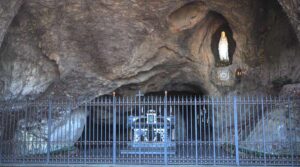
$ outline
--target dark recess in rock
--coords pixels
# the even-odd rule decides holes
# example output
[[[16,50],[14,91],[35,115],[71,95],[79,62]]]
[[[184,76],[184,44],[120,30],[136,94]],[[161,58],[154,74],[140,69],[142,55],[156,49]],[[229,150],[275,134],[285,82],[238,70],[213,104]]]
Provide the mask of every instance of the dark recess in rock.
[[[227,21],[222,15],[215,13],[214,14],[215,16],[221,18],[225,23],[220,26],[215,32],[212,36],[211,49],[215,59],[215,66],[218,67],[226,66],[231,65],[234,57],[234,53],[236,48],[236,43],[233,37],[233,33]],[[229,56],[229,63],[220,61],[220,58],[218,50],[218,46],[222,31],[224,31],[226,34],[228,40]]]

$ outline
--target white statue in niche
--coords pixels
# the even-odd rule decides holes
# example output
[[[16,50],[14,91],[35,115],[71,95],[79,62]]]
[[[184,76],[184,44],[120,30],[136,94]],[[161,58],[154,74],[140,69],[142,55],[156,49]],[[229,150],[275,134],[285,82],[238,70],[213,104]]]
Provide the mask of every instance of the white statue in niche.
[[[220,38],[218,47],[219,55],[221,61],[229,61],[228,48],[228,41],[226,35],[224,31],[221,32],[221,36]]]

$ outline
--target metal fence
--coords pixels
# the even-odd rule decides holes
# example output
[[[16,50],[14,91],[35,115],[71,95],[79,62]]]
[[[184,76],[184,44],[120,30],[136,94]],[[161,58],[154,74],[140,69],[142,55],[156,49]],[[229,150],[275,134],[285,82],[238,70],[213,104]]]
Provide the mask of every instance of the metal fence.
[[[2,164],[13,163],[46,163],[53,164],[58,163],[73,164],[77,163],[86,164],[204,164],[249,165],[280,165],[295,166],[300,165],[300,137],[299,124],[300,118],[299,105],[299,99],[278,97],[217,97],[195,96],[147,96],[139,95],[131,97],[105,96],[91,100],[73,99],[51,99],[35,101],[13,101],[0,103],[0,159]]]

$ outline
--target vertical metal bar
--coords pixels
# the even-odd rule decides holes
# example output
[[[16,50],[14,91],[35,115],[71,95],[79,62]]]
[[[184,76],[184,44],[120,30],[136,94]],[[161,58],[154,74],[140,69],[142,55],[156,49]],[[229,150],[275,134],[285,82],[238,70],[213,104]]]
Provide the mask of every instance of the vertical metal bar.
[[[151,99],[150,102],[149,110],[150,109],[154,110],[154,98],[152,94],[151,97],[148,98]],[[156,125],[152,124],[151,126],[152,132],[149,133],[153,134],[151,136],[151,141],[153,141],[155,136],[155,130],[154,132],[155,127],[154,126]],[[155,160],[155,154],[152,154],[152,159]],[[156,116],[156,122],[157,120],[158,116],[157,118]],[[157,111],[156,109],[155,111]]]
[[[128,96],[126,96],[126,142],[125,139],[123,140],[125,141],[124,144],[124,146],[127,141],[128,143],[130,139],[130,132],[127,131],[130,130],[131,130],[128,125],[129,118],[128,120],[129,116],[128,118],[129,112],[129,105]],[[129,155],[127,153],[126,155],[126,159],[129,159]],[[132,108],[130,108],[130,112],[132,112]],[[124,103],[123,101],[123,105],[125,105]],[[131,114],[130,116],[132,116]]]
[[[48,114],[48,130],[47,134],[48,132],[47,149],[47,163],[49,164],[50,159],[50,155],[51,145],[50,146],[51,142],[50,144],[51,140],[51,126],[52,120],[51,116],[52,108],[52,100],[51,98],[47,99],[49,100],[48,103],[49,103]]]
[[[91,111],[91,115],[90,119],[91,118],[92,138],[92,144],[90,148],[91,148],[92,157],[94,158],[95,157],[95,153],[96,152],[92,151],[93,147],[96,145],[95,141],[96,143],[95,135],[96,137],[95,133],[95,129],[96,129],[95,125],[97,125],[96,122],[96,114],[95,116],[96,110],[95,111],[96,102],[96,98],[94,98],[92,102]]]
[[[214,98],[213,96],[211,101],[212,103],[212,131],[213,135],[212,133],[213,137],[213,152],[214,166],[216,163],[216,149],[215,134],[215,126],[214,111]]]
[[[267,97],[266,98],[267,109],[266,114],[266,120],[269,120],[269,115],[271,112],[272,101],[271,96]],[[273,134],[271,133],[267,134],[265,134],[269,137],[271,137],[271,141],[273,141]],[[266,158],[271,159],[271,156],[273,155],[269,154],[268,153],[268,157]],[[270,126],[268,122],[267,123],[267,126],[266,126],[268,130],[270,127]],[[270,144],[272,143],[268,143],[266,144]]]
[[[89,100],[89,105],[88,103],[89,109],[88,113],[89,117],[88,117],[89,119],[88,128],[89,126],[88,131],[88,142],[87,140],[88,146],[88,158],[91,158],[92,154],[91,153],[91,149],[92,151],[91,147],[93,143],[91,142],[93,141],[92,136],[93,129],[91,121],[92,119],[92,100]]]
[[[103,146],[102,148],[104,136],[103,133],[103,114],[102,116],[103,112],[104,104],[103,97],[100,97],[100,102],[99,107],[100,111],[98,111],[99,115],[100,132],[100,151],[101,149],[100,153],[100,157],[103,157],[103,151],[101,150],[104,150]]]
[[[167,136],[167,91],[165,91],[164,102],[164,164],[166,165],[168,164],[167,149],[167,139],[168,141]]]
[[[111,129],[112,131],[111,126],[112,122],[111,121],[111,112],[113,111],[110,111],[114,109],[112,109],[113,105],[112,107],[112,101],[111,97],[108,97],[108,104],[107,102],[108,108],[108,139],[107,141],[109,142],[107,142],[109,153],[113,152],[112,151],[113,138],[110,137],[112,137],[111,134]],[[107,154],[110,156],[108,157],[112,158],[113,157],[109,157],[112,156],[112,154]]]
[[[237,98],[238,97],[234,96],[234,104],[233,102],[234,108],[234,120],[235,136],[235,149],[236,155],[235,153],[236,157],[236,165],[239,166],[239,151],[238,136],[238,122],[237,107]]]
[[[2,164],[2,151],[4,143],[3,142],[3,137],[2,137],[4,134],[4,130],[2,129],[0,130],[3,130],[2,133],[0,140],[0,164]],[[0,111],[2,120],[1,123],[1,127],[5,128],[4,127],[4,113],[1,109]]]
[[[190,112],[189,117],[190,115],[190,147],[191,145],[190,153],[190,157],[192,157],[192,153],[193,149],[192,150],[192,145],[193,141],[192,143],[193,138],[192,140],[193,134],[193,130],[192,132],[193,128],[192,124],[193,126],[193,122],[192,115],[193,117],[192,112],[193,112],[192,109],[193,104],[193,100],[192,96],[188,97],[190,98],[189,101],[189,108],[190,108],[188,112]]]
[[[220,117],[223,118],[224,114],[223,115],[224,112],[224,108],[226,107],[223,106],[224,102],[222,97],[220,97]],[[224,128],[225,124],[224,126],[224,121],[221,121],[221,143],[223,144],[224,143],[225,145],[224,139],[225,135],[224,134]],[[223,150],[222,152],[222,156],[224,159],[225,154]],[[231,144],[233,144],[232,142]],[[226,148],[226,145],[225,146]]]
[[[178,152],[179,150],[178,154],[179,152],[179,157],[181,157],[181,149],[182,133],[182,129],[184,129],[181,125],[182,120],[180,119],[181,113],[180,106],[181,102],[180,100],[180,96],[177,96],[177,109],[176,113],[177,121],[178,119],[176,126],[177,124],[177,126],[176,130],[179,131],[176,140],[178,142],[177,144],[179,145]],[[181,127],[180,129],[178,128]]]
[[[134,114],[136,116],[137,115],[136,112],[136,98],[135,96],[133,100],[133,98],[131,95],[130,100],[130,115],[133,117]],[[134,132],[131,128],[130,130],[129,128],[131,136],[129,137],[132,139],[130,139],[133,143],[134,141]],[[133,121],[130,121],[130,127],[132,127]],[[132,158],[132,161],[135,162],[136,160]],[[131,155],[130,157],[132,157]]]
[[[236,137],[234,129],[233,130],[231,126],[229,128],[229,134],[228,136],[231,144],[230,145],[230,150],[234,150],[235,144],[235,135]],[[237,121],[243,120],[239,117],[241,114],[241,108],[242,104],[240,103],[239,104],[239,106],[236,105],[238,105],[237,101],[239,100],[239,102],[240,102],[240,97],[236,97],[237,99],[236,104],[235,102],[236,106],[236,109]],[[235,126],[235,120],[233,115],[233,119],[231,114],[229,114],[229,121],[228,125],[230,125],[232,122],[232,120]],[[228,104],[227,109],[227,111],[230,111],[230,107]],[[228,101],[232,102],[232,98],[228,98]],[[228,152],[228,156],[231,156],[230,152],[229,154]],[[239,132],[238,134],[237,132],[237,136],[239,136]],[[241,136],[242,134],[242,132],[240,132]],[[238,128],[238,124],[237,122],[237,126]],[[237,158],[241,158],[240,156]],[[226,113],[223,114],[227,115]],[[231,135],[234,134],[233,136]]]
[[[194,120],[195,136],[195,150],[196,148],[195,152],[196,160],[196,165],[198,165],[198,142],[197,127],[197,99],[195,95],[194,100]]]
[[[239,100],[238,115],[238,120],[240,124],[240,129],[238,129],[240,132],[240,138],[243,139],[243,125],[242,127],[243,120],[242,113],[243,115],[242,110],[243,106],[242,102],[242,98],[240,95],[238,99]],[[238,158],[243,159],[245,155],[244,154],[240,154],[242,155]],[[231,134],[230,135],[231,137]]]
[[[108,106],[108,100],[106,96],[105,95],[104,102],[104,144],[103,148],[105,152],[104,152],[105,158],[106,156],[105,161],[108,159],[106,159],[108,155],[106,154],[105,153],[106,151],[107,153],[107,137],[108,139],[107,134],[107,117],[106,113],[107,115],[107,111],[108,109],[106,108],[110,108]]]
[[[139,90],[138,95],[138,110],[139,124],[139,130],[138,130],[140,134],[138,135],[141,135],[141,90],[140,92]],[[139,147],[139,164],[141,164],[141,147]],[[139,144],[140,143],[141,145],[141,138],[143,137],[140,136]]]
[[[189,145],[189,128],[188,113],[188,98],[189,97],[185,96],[185,104],[184,102],[185,109],[186,123],[186,154],[188,158],[189,156],[189,151],[188,153]]]
[[[264,117],[264,99],[262,95],[261,100],[261,104],[262,116],[261,120],[262,118],[262,122],[263,134],[263,143],[264,157],[264,165],[266,165],[266,149],[265,136],[265,132]]]
[[[212,153],[211,147],[212,139],[211,135],[211,131],[210,127],[211,123],[210,120],[211,122],[210,117],[211,117],[210,112],[211,111],[210,108],[211,107],[210,102],[210,98],[211,97],[207,96],[207,104],[208,102],[207,111],[207,124],[208,138],[208,142],[207,142],[209,147],[208,151],[208,155],[211,160],[211,151]]]
[[[251,96],[251,101],[250,105],[252,109],[252,116],[253,114],[252,119],[252,128],[255,128],[256,125],[255,120],[256,115],[255,114],[255,106],[258,104],[256,104],[253,96]],[[253,152],[251,157],[253,159],[252,157],[256,157],[255,156]],[[255,141],[250,142],[252,141],[249,142],[253,145],[255,142]]]
[[[117,163],[116,162],[116,101],[115,92],[113,92],[113,164]]]
[[[193,120],[192,116],[193,110],[192,111],[193,101],[193,97],[190,96],[187,102],[188,102],[188,112],[187,110],[189,117],[190,118],[186,118],[190,120],[190,136],[189,134],[190,138],[190,142],[189,140],[188,143],[189,141],[188,148],[190,148],[190,152],[188,152],[190,155],[190,157],[193,157],[193,152],[192,154],[193,148],[192,150],[193,131]]]
[[[3,152],[4,154],[2,155],[3,161],[7,161],[8,152],[7,151],[7,147],[6,145],[10,144],[6,142],[4,142],[4,139],[6,135],[4,128],[3,130],[3,136],[2,134],[3,138],[2,136],[3,141],[2,146],[3,144]],[[3,114],[2,121],[3,127],[5,128],[7,127],[7,123],[9,119],[8,120],[8,115],[10,111],[6,112],[5,113],[3,109],[2,114]],[[8,105],[7,102],[3,102],[4,104],[3,108],[7,107],[5,106]]]
[[[99,109],[99,102],[100,98],[98,96],[95,104],[95,112],[94,110],[95,114],[96,118],[95,117],[96,121],[96,144],[97,142],[96,146],[97,150],[98,150],[100,149],[99,148],[99,123],[100,125],[99,120],[100,116],[99,112],[100,114]],[[99,151],[96,151],[98,152],[96,154],[96,158],[98,162],[99,159]]]
[[[251,100],[249,96],[249,94],[247,97],[247,101],[246,102],[247,106],[248,110],[247,108],[248,115],[248,119],[249,125],[248,124],[249,129],[249,133],[252,129],[251,120],[251,110],[252,112],[251,107],[251,101],[249,100]],[[252,144],[251,142],[250,145]],[[254,116],[253,114],[252,116]]]
[[[0,113],[1,117],[1,124],[0,122],[1,127],[3,127],[1,136],[0,141],[0,164],[2,164],[2,151],[4,144],[4,139],[3,141],[4,137],[4,130],[5,126],[4,121],[4,111],[2,110],[4,108],[4,105],[3,108],[2,108],[2,104],[3,106],[5,102],[1,102],[0,106],[1,105]],[[26,105],[28,106],[28,101],[26,101],[27,103]],[[26,108],[26,114],[27,112],[27,106]],[[27,119],[26,120],[27,122]]]
[[[260,100],[258,96],[256,98],[256,107],[257,119],[256,123],[259,123],[260,119],[259,120],[260,114],[260,107],[259,103],[260,105]],[[257,139],[257,140],[259,144],[259,150],[261,150],[261,143],[259,139]],[[259,154],[259,158],[261,161],[262,158],[262,154]],[[262,162],[260,161],[259,161],[260,164]]]
[[[247,113],[248,111],[246,109],[246,100],[244,95],[243,100],[243,108],[244,122],[244,135],[246,139],[246,135],[251,133],[248,132],[247,134]]]
[[[182,143],[181,141],[182,147],[182,153],[183,153],[182,155],[184,158],[185,154],[185,137],[186,129],[187,129],[185,125],[186,120],[182,120],[182,124],[181,126],[183,127],[182,138]],[[184,98],[185,97],[181,96],[181,118],[184,118]]]
[[[142,102],[142,116],[143,118],[146,114],[147,108],[146,99],[147,98],[143,97]],[[148,134],[146,131],[145,137],[149,139],[148,136],[149,132],[148,130]],[[141,158],[143,158],[143,154],[141,152]],[[143,159],[144,162],[146,159]],[[145,128],[144,126],[143,128]],[[145,138],[144,139],[145,141]]]
[[[87,121],[87,99],[85,99],[85,112],[86,120],[84,128],[85,135],[84,142],[84,162],[86,165],[86,159],[87,161],[86,157],[87,159],[87,126],[88,122]]]
[[[26,98],[26,102],[25,117],[25,126],[27,129],[28,125],[28,98]],[[26,146],[27,144],[27,133],[25,133],[24,136],[24,142]],[[1,146],[0,148],[0,165],[1,163]],[[25,162],[26,156],[24,156],[23,161],[24,164]],[[25,149],[27,148],[24,148],[23,152],[24,150],[24,154],[26,150]]]
[[[218,155],[220,155],[220,151],[219,146],[220,142],[219,141],[220,137],[219,122],[221,121],[217,122],[217,140],[218,138],[217,146],[217,151],[216,151]],[[219,101],[218,97],[216,97],[216,101],[214,102],[216,105],[216,115],[218,121],[219,115],[218,117],[219,105]],[[215,139],[216,141],[216,138]]]
[[[281,105],[277,106],[276,107],[276,108],[280,108],[286,105],[285,102],[285,101],[284,97],[279,96],[278,99],[278,103],[276,103]],[[283,154],[285,155],[279,155],[279,157],[281,160],[280,163],[282,164],[286,164],[286,162],[281,159],[287,159],[289,158],[288,156],[290,155],[286,154]],[[285,120],[289,118],[283,118],[285,117],[281,116],[281,121],[285,123],[286,124],[288,124],[288,120]],[[284,139],[281,139],[281,142],[285,142]]]
[[[127,112],[128,114],[128,110],[125,111],[124,96],[122,98],[122,127],[123,125],[122,129],[123,127],[122,142],[122,146],[123,148],[125,144],[124,140],[125,142],[125,126],[127,126],[127,124],[125,124],[125,117]],[[121,112],[120,110],[119,112]],[[126,136],[128,136],[127,134]],[[126,118],[127,120],[127,117]]]
[[[72,100],[70,99],[68,99],[68,103],[69,117],[71,120],[71,113],[72,105],[71,107],[72,103]],[[70,133],[73,131],[71,129],[71,122],[72,120],[67,121],[69,122],[69,126],[68,124],[69,127],[68,129],[69,133],[69,135],[70,136],[74,135]],[[68,148],[67,153],[68,154],[67,157],[68,155],[67,160],[67,164],[69,164],[70,155],[70,151]],[[69,137],[69,139],[70,140],[65,142],[72,142],[71,139],[71,137]]]
[[[203,100],[204,104],[203,106],[204,110],[203,108],[204,111],[203,116],[204,116],[203,121],[203,126],[204,130],[203,134],[204,138],[204,156],[206,159],[207,155],[207,140],[208,142],[207,138],[206,129],[207,124],[205,123],[207,123],[206,118],[207,120],[206,115],[207,111],[206,109],[206,105],[208,105],[207,103],[206,96],[204,96]]]
[[[6,126],[7,124],[6,128],[11,129],[12,123],[12,121],[15,121],[12,114],[13,114],[13,110],[10,105],[11,105],[11,104],[10,100],[8,103],[6,103],[8,106],[9,113],[6,114]],[[7,163],[8,162],[12,160],[13,153],[10,152],[10,148],[12,147],[12,142],[11,140],[7,140],[7,142],[4,142],[8,145],[6,146],[5,147],[5,153],[7,154],[6,159]],[[9,137],[11,134],[11,132],[6,130],[6,134],[4,134],[4,137]]]
[[[201,107],[203,104],[202,105],[203,99],[202,101],[200,95],[199,98],[199,117],[200,131],[200,142],[201,140],[200,145],[200,157],[202,160],[202,141],[203,143],[202,138],[202,115],[203,113]]]
[[[124,122],[121,122],[121,100],[119,95],[117,102],[118,104],[118,111],[117,111],[119,116],[118,117],[119,121],[118,119],[118,130],[119,134],[118,132],[119,136],[118,135],[119,142],[117,143],[119,147],[119,148],[116,149],[121,150],[121,125],[124,125]],[[116,114],[117,116],[117,113]]]
[[[289,119],[288,117],[289,124],[290,136],[292,133],[291,118],[291,113],[292,115],[291,108],[291,100],[289,95],[288,100],[288,115]],[[293,145],[293,139],[291,135],[290,138],[290,151],[292,152],[291,155],[292,162],[292,166],[294,166],[294,151],[293,147],[292,143]]]
[[[160,96],[158,100],[158,98],[156,95],[155,100],[156,106],[155,110],[157,111],[158,110],[159,111],[158,116],[161,117],[161,108],[160,101],[161,103],[161,98]],[[156,123],[155,128],[158,129],[158,124],[157,125]],[[158,155],[157,157],[156,155],[156,161],[157,159]],[[158,131],[157,133],[159,133]]]
[[[176,152],[178,152],[177,157],[175,157],[174,155],[174,157],[176,160],[176,164],[178,162],[180,162],[180,158],[179,159],[175,158],[183,156],[182,155],[182,152],[184,151],[181,151],[182,147],[182,136],[183,136],[182,132],[184,128],[183,124],[182,126],[182,121],[180,119],[181,113],[179,112],[180,110],[180,96],[177,96],[177,99],[175,95],[174,94],[174,99],[173,97],[174,103],[174,109],[172,113],[173,113],[174,123],[174,128],[175,128],[173,132],[174,132],[175,136],[173,141],[177,148],[176,147]],[[180,130],[177,128],[182,127]],[[171,156],[169,157],[170,159],[168,160],[171,160]]]

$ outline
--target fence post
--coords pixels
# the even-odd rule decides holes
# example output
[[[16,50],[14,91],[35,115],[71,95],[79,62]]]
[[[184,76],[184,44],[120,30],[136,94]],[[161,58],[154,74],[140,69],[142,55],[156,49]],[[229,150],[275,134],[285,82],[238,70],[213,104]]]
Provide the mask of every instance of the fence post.
[[[3,138],[5,137],[1,137],[4,136],[4,131],[2,131],[2,136],[1,134],[0,141],[0,165],[2,162],[2,149],[3,149],[2,145],[4,145]],[[4,123],[4,111],[0,109],[0,111],[2,119],[0,124],[2,128],[3,127],[4,128],[5,124]],[[1,109],[2,107],[2,105],[5,105],[5,102],[2,102],[3,104],[1,104]],[[1,129],[3,130],[5,129],[3,129]]]
[[[194,118],[195,124],[194,122],[195,132],[195,144],[196,154],[195,152],[196,160],[196,165],[198,165],[198,140],[197,136],[198,138],[197,127],[197,99],[195,95],[194,100]]]
[[[142,117],[141,112],[141,97],[142,95],[140,90],[139,89],[138,96],[138,110],[139,114],[138,112],[139,118],[139,133],[141,133],[141,115]],[[142,163],[141,158],[141,147],[139,147],[139,164],[141,164]],[[141,142],[141,141],[142,140],[138,141]]]
[[[288,98],[288,113],[289,121],[288,119],[289,124],[290,136],[290,144],[291,156],[292,166],[294,166],[294,158],[293,160],[294,156],[294,152],[293,141],[292,133],[291,118],[291,113],[292,115],[291,111],[292,107],[291,106],[291,102],[292,102],[290,98],[290,95]]]
[[[27,129],[28,125],[28,106],[29,108],[28,104],[29,102],[28,98],[26,98],[26,102],[25,117],[25,126]],[[27,133],[25,133],[24,136],[24,141],[22,141],[26,144],[25,145],[29,144],[27,142]],[[23,158],[23,163],[25,163],[25,155]],[[24,151],[25,154],[26,148],[24,148],[23,152]],[[0,157],[0,164],[1,162],[1,156]],[[0,153],[1,155],[1,150],[0,149]]]
[[[67,102],[68,100],[68,109],[67,109],[69,112],[69,118],[71,118],[72,110],[72,103],[73,99],[72,98],[68,98]],[[69,122],[69,126],[68,124],[69,128],[68,130],[69,132],[69,136],[72,136],[71,131],[72,131],[71,124],[71,120],[67,122]],[[70,150],[68,150],[68,157],[67,164],[69,164],[70,160]],[[71,142],[71,137],[68,142],[68,143]]]
[[[239,166],[239,150],[238,135],[238,122],[237,107],[237,98],[238,97],[234,96],[234,103],[233,101],[234,109],[234,122],[235,134],[234,132],[235,136],[235,144],[236,160],[236,165]]]
[[[165,91],[164,102],[164,164],[166,165],[168,164],[167,153],[167,139],[168,141],[167,134],[167,91]]]
[[[85,112],[86,120],[84,128],[85,135],[83,136],[85,136],[84,141],[84,162],[86,165],[87,151],[87,124],[88,124],[87,120],[88,122],[87,117],[88,117],[87,110],[87,98],[85,98]]]
[[[215,136],[215,129],[214,131],[215,127],[214,110],[214,99],[212,96],[212,126],[213,140],[213,152],[214,166],[216,163],[216,144],[215,139],[216,141]]]
[[[50,156],[51,144],[50,146],[51,142],[51,128],[52,120],[51,116],[52,112],[51,114],[52,110],[52,100],[49,96],[48,101],[49,105],[48,112],[48,134],[47,138],[48,136],[47,145],[47,163],[51,162],[50,161]]]
[[[262,121],[263,135],[263,143],[264,157],[264,163],[266,166],[266,151],[265,136],[265,132],[264,117],[264,100],[263,95],[261,99],[261,103],[262,117]]]
[[[113,164],[116,164],[116,101],[115,92],[113,92]]]

